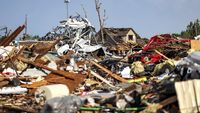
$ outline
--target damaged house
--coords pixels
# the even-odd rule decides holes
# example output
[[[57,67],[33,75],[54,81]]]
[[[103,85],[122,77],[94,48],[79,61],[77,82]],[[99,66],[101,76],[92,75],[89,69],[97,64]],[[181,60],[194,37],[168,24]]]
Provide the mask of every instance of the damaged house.
[[[101,32],[102,31],[97,32],[95,40],[91,41],[94,42],[99,43],[104,45],[105,46],[110,50],[107,50],[111,53],[119,55],[123,55],[127,53],[130,49],[130,43],[136,43],[136,39],[139,38],[140,38],[138,34],[131,28],[103,28],[103,37],[102,39]]]

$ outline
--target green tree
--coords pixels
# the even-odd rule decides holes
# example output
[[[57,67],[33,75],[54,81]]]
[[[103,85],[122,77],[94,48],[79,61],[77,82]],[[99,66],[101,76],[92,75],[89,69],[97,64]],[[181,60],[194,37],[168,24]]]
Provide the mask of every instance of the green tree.
[[[21,36],[21,40],[39,40],[41,38],[37,35],[34,35],[34,36],[27,34],[25,35],[22,37]]]
[[[186,38],[192,38],[198,35],[200,35],[200,26],[199,21],[197,18],[194,22],[190,22],[189,25],[188,24],[186,30],[181,32],[181,37]]]
[[[196,37],[198,35],[200,35],[200,23],[198,19],[195,21],[195,33]]]
[[[189,39],[193,39],[195,36],[200,35],[200,22],[197,18],[193,23],[192,21],[187,25],[186,30],[182,31],[180,34],[176,33],[171,34],[176,37],[180,37]]]

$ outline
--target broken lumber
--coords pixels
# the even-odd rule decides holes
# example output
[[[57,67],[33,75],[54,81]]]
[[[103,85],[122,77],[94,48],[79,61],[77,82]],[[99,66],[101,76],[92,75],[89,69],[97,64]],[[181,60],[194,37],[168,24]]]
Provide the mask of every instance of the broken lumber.
[[[21,25],[23,26],[20,26],[11,34],[7,37],[4,38],[0,40],[0,46],[8,46],[20,33],[25,27],[25,25]]]
[[[9,82],[9,81],[0,81],[0,88],[10,83]]]
[[[172,60],[157,50],[154,51],[163,57],[168,60]]]
[[[25,63],[33,65],[36,67],[37,67],[48,70],[56,74],[61,75],[67,78],[74,80],[74,77],[70,74],[64,71],[60,70],[55,70],[46,66],[42,65],[41,64],[30,61],[22,57],[18,57],[17,59]]]
[[[174,96],[170,97],[164,100],[159,103],[154,103],[147,106],[149,107],[147,107],[142,111],[139,113],[157,113],[158,110],[163,108],[166,107],[166,106],[171,104],[177,101],[177,96]]]
[[[121,81],[122,82],[128,83],[128,80],[125,79],[116,74],[113,73],[109,70],[100,65],[94,61],[90,60],[92,61],[88,61],[95,65],[99,68],[105,72],[110,76],[116,79],[117,80]]]
[[[61,39],[57,39],[53,44],[51,44],[49,48],[45,50],[35,58],[38,59],[42,57],[43,56],[49,52],[47,51],[50,51],[60,40]]]
[[[158,104],[158,109],[162,109],[164,107],[177,101],[177,96],[173,96],[171,97],[170,97],[162,101]]]
[[[67,78],[58,75],[58,74],[53,73],[47,74],[49,75],[45,77],[45,80],[50,84],[63,84],[67,85],[71,93],[72,92],[78,87],[79,87],[79,84],[83,82],[86,77],[86,76],[79,73],[67,72],[69,74],[73,76],[74,76],[74,80],[70,79],[65,79]]]
[[[101,76],[94,72],[95,71],[90,70],[90,72],[91,74],[99,79],[111,87],[116,87],[114,85],[110,84],[110,82],[105,79]]]

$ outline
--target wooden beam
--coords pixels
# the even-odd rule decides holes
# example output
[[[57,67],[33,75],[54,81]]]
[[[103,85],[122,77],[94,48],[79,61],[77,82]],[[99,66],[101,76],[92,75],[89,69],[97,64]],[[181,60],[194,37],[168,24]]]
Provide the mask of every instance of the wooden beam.
[[[156,113],[159,109],[165,108],[164,107],[173,103],[177,101],[177,96],[176,95],[171,97],[170,97],[164,100],[159,103],[154,103],[147,106],[149,107],[147,107],[142,111],[139,113],[148,113],[146,112],[150,113],[148,112],[152,113]]]
[[[172,60],[157,50],[154,50],[154,51],[163,57],[168,60]]]
[[[49,48],[45,50],[40,54],[35,58],[38,59],[42,57],[43,56],[49,52],[47,51],[49,51],[61,40],[59,39],[55,40],[57,41],[53,41],[55,42],[51,44]]]
[[[67,72],[60,70],[55,70],[44,65],[37,63],[36,63],[32,61],[30,61],[22,57],[18,57],[17,59],[25,63],[33,65],[36,67],[37,67],[48,70],[56,74],[61,75],[67,78],[74,80],[74,76],[73,76]]]
[[[93,63],[91,64],[95,65],[102,70],[107,73],[108,73],[108,75],[116,79],[117,80],[121,81],[122,82],[128,83],[128,80],[125,79],[116,74],[113,73],[109,70],[99,64],[94,61],[93,62],[92,60],[88,62]]]
[[[177,101],[177,96],[173,96],[171,97],[170,97],[162,101],[158,104],[158,109],[162,109],[164,107]]]
[[[111,87],[116,87],[114,85],[110,84],[110,82],[105,79],[101,76],[94,72],[95,71],[90,70],[90,72],[91,74],[99,79]]]

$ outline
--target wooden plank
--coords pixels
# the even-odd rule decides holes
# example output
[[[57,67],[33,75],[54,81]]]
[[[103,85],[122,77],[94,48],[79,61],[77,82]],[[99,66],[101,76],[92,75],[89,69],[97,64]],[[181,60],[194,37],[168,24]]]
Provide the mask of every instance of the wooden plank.
[[[177,101],[177,96],[173,96],[171,97],[170,97],[160,102],[158,106],[158,109],[162,109],[164,107]]]
[[[154,104],[150,104],[149,106],[145,108],[146,109],[140,112],[141,113],[150,113],[148,112],[153,113],[157,113],[158,110],[164,108],[162,107],[166,107],[166,106],[171,104],[177,101],[177,96],[173,96],[171,97],[170,97],[164,100],[159,103]]]
[[[199,112],[200,110],[200,80],[196,80],[198,79],[192,81],[194,81],[195,92],[197,104],[197,108]]]
[[[6,85],[10,84],[9,83],[9,81],[0,81],[0,88],[5,86]]]
[[[172,60],[157,50],[154,50],[154,51],[163,57],[168,60]]]
[[[121,81],[122,82],[128,83],[128,80],[125,79],[116,74],[113,73],[109,70],[99,64],[94,61],[90,60],[92,61],[88,61],[91,63],[95,65],[99,68],[105,72],[110,76],[116,79],[117,80]]]
[[[25,25],[21,25],[23,26],[19,26],[13,33],[12,31],[12,35],[11,33],[8,37],[2,39],[0,42],[0,46],[8,46],[20,33],[25,27]]]
[[[72,92],[77,88],[78,88],[80,83],[83,83],[84,79],[85,81],[86,75],[83,75],[78,73],[68,72],[74,76],[74,80],[68,79],[67,79],[64,77],[58,75],[54,73],[50,73],[49,75],[45,77],[45,80],[50,84],[63,84],[67,85],[70,91],[71,92]]]
[[[45,49],[42,53],[37,56],[36,59],[38,59],[42,57],[43,56],[49,52],[47,51],[49,51],[61,40],[59,39],[58,39],[50,45],[49,48]]]
[[[94,72],[95,71],[90,70],[90,72],[91,74],[99,79],[111,87],[116,87],[111,84],[110,83],[110,82],[105,79],[101,76]]]
[[[188,104],[187,108],[190,108],[188,110],[190,111],[187,113],[197,113],[197,106],[195,92],[193,80],[188,80],[187,82],[189,83],[186,85],[190,87],[187,89],[185,89],[185,95],[184,93],[185,97],[185,100],[187,98],[188,103],[186,104]],[[185,85],[185,83],[183,87],[187,87]],[[189,99],[188,97],[189,95]]]
[[[200,40],[191,40],[191,49],[198,51],[200,50]]]
[[[185,84],[182,82],[177,82],[175,83],[176,93],[178,98],[179,108],[181,112],[182,113],[187,113],[187,109],[183,109],[185,108],[186,105],[187,107],[187,103],[185,101],[185,95],[183,95],[185,92],[182,84]]]
[[[189,81],[176,82],[175,85],[177,95],[179,104],[179,108],[181,112],[182,113],[194,113],[198,112],[197,105],[198,107],[197,103],[196,98],[194,81],[192,80],[187,80]],[[197,93],[199,93],[198,91]]]
[[[37,67],[48,70],[56,74],[61,75],[67,78],[74,80],[74,76],[68,72],[60,70],[55,70],[44,65],[37,63],[36,63],[32,61],[30,61],[22,57],[18,57],[17,59],[25,63],[35,65],[33,66]]]

